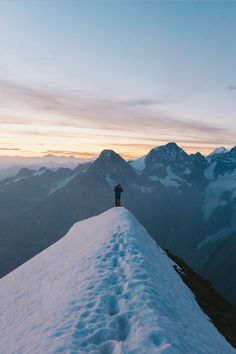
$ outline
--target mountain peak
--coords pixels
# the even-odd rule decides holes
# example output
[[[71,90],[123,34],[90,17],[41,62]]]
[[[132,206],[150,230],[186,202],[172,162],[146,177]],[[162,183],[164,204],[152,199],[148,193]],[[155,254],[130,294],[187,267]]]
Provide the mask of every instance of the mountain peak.
[[[236,154],[236,146],[234,146],[229,152],[232,154]]]
[[[154,148],[147,154],[145,161],[147,166],[151,164],[152,165],[157,165],[161,164],[168,165],[174,163],[174,164],[181,163],[185,162],[188,158],[188,156],[186,152],[175,143],[173,142],[168,143],[168,144]]]
[[[23,168],[20,169],[18,173],[17,173],[15,177],[28,177],[32,175],[34,172],[35,174],[35,170],[23,167]]]
[[[101,177],[101,176],[105,177],[106,181],[110,184],[114,185],[120,183],[122,184],[134,179],[136,176],[134,169],[130,166],[128,162],[123,159],[119,154],[112,150],[103,150],[100,154],[98,158],[92,163],[88,170],[92,175],[95,174]]]
[[[177,144],[176,142],[171,142],[167,143],[167,144],[162,147],[164,147],[168,148],[181,149]]]
[[[100,154],[98,158],[102,158],[103,159],[107,158],[122,157],[113,150],[109,149],[104,149]]]
[[[169,143],[159,146],[157,146],[152,149],[157,150],[160,148],[168,148],[181,149],[177,144],[176,142],[169,142]]]
[[[150,152],[151,153],[156,153],[161,154],[172,155],[172,157],[176,157],[179,155],[183,155],[188,156],[187,153],[174,142],[171,142],[164,145],[153,148]]]
[[[215,155],[225,154],[225,153],[229,151],[224,147],[220,147],[215,149],[207,156],[211,157]]]
[[[109,167],[111,163],[122,164],[128,164],[119,154],[112,150],[111,150],[106,149],[102,151],[98,157],[94,162],[92,165],[100,165],[107,166]]]

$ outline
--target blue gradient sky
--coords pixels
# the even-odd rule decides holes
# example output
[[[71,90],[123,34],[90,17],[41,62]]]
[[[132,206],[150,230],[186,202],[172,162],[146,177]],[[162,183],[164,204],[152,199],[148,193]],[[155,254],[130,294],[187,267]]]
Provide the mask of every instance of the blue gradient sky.
[[[17,152],[22,155],[39,155],[51,152],[89,156],[97,153],[104,148],[112,148],[126,156],[138,156],[148,151],[151,147],[171,141],[175,141],[188,151],[199,151],[206,153],[220,145],[235,146],[236,118],[236,2],[226,1],[100,1],[0,1],[0,41],[1,45],[0,68],[0,154],[13,154]]]

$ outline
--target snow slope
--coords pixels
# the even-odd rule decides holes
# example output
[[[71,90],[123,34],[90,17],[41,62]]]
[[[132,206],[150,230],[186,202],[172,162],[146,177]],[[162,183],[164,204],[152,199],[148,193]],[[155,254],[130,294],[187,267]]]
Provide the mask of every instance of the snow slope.
[[[219,175],[216,177],[213,176],[212,168],[210,167],[204,175],[209,178],[209,184],[206,189],[205,194],[205,203],[202,209],[205,220],[207,220],[211,214],[217,207],[227,205],[227,201],[223,197],[226,192],[232,193],[232,198],[236,199],[236,169],[230,173],[226,173],[222,175]],[[215,165],[213,162],[213,169]]]
[[[235,353],[235,351],[218,332],[197,304],[191,292],[184,284],[173,268],[173,263],[157,245],[133,216],[124,208],[113,208],[100,215],[78,223],[73,226],[65,237],[8,275],[0,281],[0,353],[7,354],[98,353],[150,354],[154,353],[209,354],[220,354]]]
[[[131,166],[137,170],[138,171],[143,171],[145,168],[145,161],[146,155],[142,156],[140,158],[133,160],[129,162]]]
[[[158,181],[162,183],[164,185],[168,187],[178,187],[182,184],[185,183],[183,184],[191,185],[183,179],[174,174],[172,170],[171,166],[167,166],[166,169],[166,176],[163,178],[159,177],[155,175],[153,176],[149,176],[149,179],[153,181]]]

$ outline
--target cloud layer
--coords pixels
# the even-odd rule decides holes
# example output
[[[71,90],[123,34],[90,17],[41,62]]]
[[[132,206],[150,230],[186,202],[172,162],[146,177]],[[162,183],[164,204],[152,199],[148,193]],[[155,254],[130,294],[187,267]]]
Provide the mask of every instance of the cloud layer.
[[[221,127],[195,121],[179,119],[168,114],[168,105],[174,103],[148,97],[133,99],[120,99],[98,97],[79,90],[29,86],[0,79],[0,123],[9,134],[13,128],[15,135],[26,136],[76,138],[81,131],[96,137],[96,144],[103,142],[104,136],[114,140],[114,146],[133,146],[138,148],[152,146],[159,142],[175,141],[186,146],[217,145],[231,145],[235,144],[234,134]],[[232,90],[232,86],[228,89]]]

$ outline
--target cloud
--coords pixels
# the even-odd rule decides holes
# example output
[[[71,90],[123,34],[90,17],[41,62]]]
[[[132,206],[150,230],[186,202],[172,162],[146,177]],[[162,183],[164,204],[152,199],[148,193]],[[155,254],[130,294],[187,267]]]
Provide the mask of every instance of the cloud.
[[[33,130],[21,130],[14,132],[14,134],[19,135],[23,135],[33,137],[31,136],[40,137],[54,137],[63,138],[61,137],[70,138],[76,138],[78,135],[78,133],[74,132],[56,131],[48,131],[44,129],[45,130],[35,130],[31,129]],[[10,130],[4,130],[9,133],[12,131]]]
[[[19,151],[22,149],[18,148],[10,148],[0,147],[0,150],[3,151]]]
[[[236,86],[231,84],[229,85],[228,85],[224,88],[228,91],[235,91],[236,90]]]
[[[120,104],[122,108],[123,107],[129,107],[141,106],[145,107],[152,106],[168,103],[162,100],[155,99],[149,98],[142,98],[140,99],[132,100],[128,100],[116,101],[116,104]]]
[[[32,119],[25,117],[21,115],[13,115],[0,113],[0,124],[5,125],[21,125],[26,126],[32,124]]]
[[[161,141],[165,142],[171,140],[188,143],[233,144],[235,140],[234,136],[234,132],[230,132],[222,127],[196,121],[177,119],[162,111],[162,106],[172,102],[167,102],[157,99],[150,98],[124,99],[116,99],[97,97],[91,95],[84,91],[78,90],[23,85],[16,82],[12,82],[4,80],[0,80],[0,100],[1,106],[7,105],[8,109],[13,104],[18,107],[19,114],[0,114],[0,124],[19,125],[31,125],[30,129],[19,130],[19,134],[49,136],[60,136],[75,137],[78,129],[85,129],[86,134],[90,133],[86,129],[90,129],[100,137],[106,132],[111,137],[113,131],[115,137],[134,139],[153,141],[153,143]],[[54,132],[49,129],[46,133],[45,129],[34,131],[33,124],[53,127],[54,126],[66,128],[64,132]],[[228,89],[233,90],[234,86],[229,84]]]
[[[37,108],[46,111],[53,111],[65,113],[66,112],[70,113],[77,112],[86,112],[95,108],[104,110],[119,109],[138,106],[152,106],[166,103],[158,99],[148,98],[133,99],[121,100],[99,99],[91,96],[81,90],[65,89],[61,89],[49,87],[42,87],[28,86],[13,82],[0,79],[0,85],[1,95],[11,97],[11,100],[20,101],[18,102],[24,103],[33,108]],[[92,106],[88,106],[89,103]]]
[[[42,154],[51,154],[55,155],[72,156],[78,158],[86,159],[90,159],[93,158],[99,154],[96,152],[81,152],[75,151],[59,150],[49,149],[51,150],[42,151]]]

